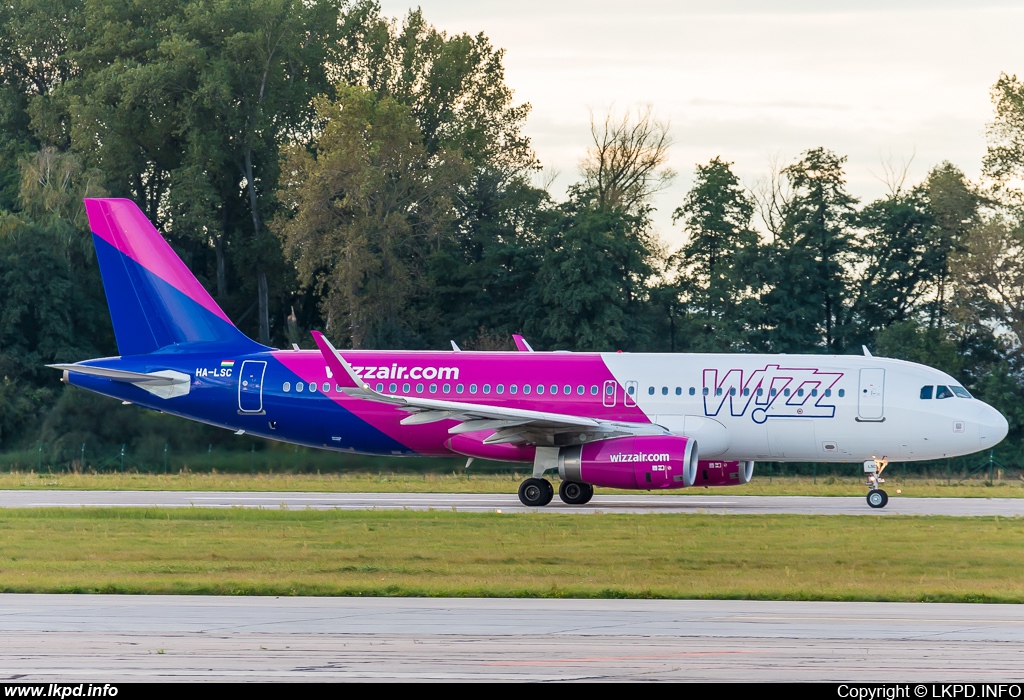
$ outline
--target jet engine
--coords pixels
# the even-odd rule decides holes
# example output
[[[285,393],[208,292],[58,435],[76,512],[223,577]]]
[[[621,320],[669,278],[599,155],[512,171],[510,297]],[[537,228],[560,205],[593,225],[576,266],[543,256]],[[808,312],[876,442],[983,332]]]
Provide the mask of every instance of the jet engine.
[[[752,477],[754,464],[753,460],[747,461],[702,461],[698,462],[697,474],[694,485],[699,486],[725,486],[740,485],[749,483]]]
[[[696,440],[683,436],[629,436],[596,441],[561,449],[558,459],[559,475],[563,481],[576,482],[613,488],[650,490],[688,487],[695,485],[698,468],[698,452]]]

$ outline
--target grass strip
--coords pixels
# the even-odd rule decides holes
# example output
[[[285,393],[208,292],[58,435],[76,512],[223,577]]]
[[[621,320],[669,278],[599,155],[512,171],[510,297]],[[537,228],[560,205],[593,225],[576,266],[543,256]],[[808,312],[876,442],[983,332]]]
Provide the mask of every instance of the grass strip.
[[[7,592],[68,592],[279,595],[669,598],[979,602],[1024,603],[1024,519],[979,518],[762,515],[588,515],[367,511],[287,511],[180,509],[27,509],[0,511],[0,590]]]
[[[519,483],[529,474],[429,474],[361,473],[324,474],[261,474],[183,473],[173,474],[116,473],[66,473],[0,472],[0,489],[125,490],[272,491],[439,493],[516,493]],[[658,495],[674,494],[682,497],[697,495],[865,496],[866,488],[861,477],[774,477],[770,479],[755,474],[755,480],[746,486],[654,492]],[[1014,478],[989,483],[978,479],[962,482],[887,474],[886,488],[893,496],[899,488],[903,497],[972,497],[987,498],[1024,497],[1024,481]],[[637,494],[642,492],[599,489],[599,493]]]

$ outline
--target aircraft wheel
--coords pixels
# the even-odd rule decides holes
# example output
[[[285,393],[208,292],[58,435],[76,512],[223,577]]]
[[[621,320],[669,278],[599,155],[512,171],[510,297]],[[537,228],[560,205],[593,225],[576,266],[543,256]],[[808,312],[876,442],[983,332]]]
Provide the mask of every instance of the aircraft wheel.
[[[523,481],[519,488],[518,497],[524,505],[538,507],[547,505],[552,500],[554,493],[551,483],[545,479],[539,478],[530,478]]]
[[[881,508],[885,507],[888,501],[888,495],[884,490],[878,489],[872,489],[867,496],[867,502],[870,507],[875,508]]]
[[[567,504],[578,505],[586,504],[592,499],[594,491],[592,485],[583,483],[567,481],[563,481],[560,485],[559,490],[559,496],[562,501]]]

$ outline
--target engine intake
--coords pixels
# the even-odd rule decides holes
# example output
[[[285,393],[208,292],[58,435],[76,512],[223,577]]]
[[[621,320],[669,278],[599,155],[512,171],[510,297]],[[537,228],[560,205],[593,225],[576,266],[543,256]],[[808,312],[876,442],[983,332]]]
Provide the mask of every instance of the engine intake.
[[[559,454],[559,475],[564,480],[615,488],[648,490],[689,487],[695,485],[698,469],[698,453],[696,440],[681,436],[629,436],[597,441],[562,449]]]

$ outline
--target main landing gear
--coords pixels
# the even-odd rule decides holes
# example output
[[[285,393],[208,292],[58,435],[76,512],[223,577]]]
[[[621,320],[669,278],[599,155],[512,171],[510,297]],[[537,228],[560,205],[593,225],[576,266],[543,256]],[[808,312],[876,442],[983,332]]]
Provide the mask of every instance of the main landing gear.
[[[547,505],[552,500],[554,493],[551,483],[545,479],[541,478],[530,478],[523,481],[520,486],[518,493],[520,501],[527,506],[534,506],[538,507]]]
[[[568,481],[564,481],[560,483],[559,492],[559,497],[564,503],[574,505],[582,505],[587,503],[592,499],[594,492],[593,486],[589,484]]]
[[[542,478],[529,478],[522,482],[518,492],[520,500],[525,506],[539,507],[547,505],[553,500],[554,491],[550,482]],[[559,497],[564,503],[572,505],[582,505],[588,503],[594,495],[594,488],[590,484],[567,481],[562,481],[559,487]]]
[[[540,507],[549,504],[553,498],[554,492],[553,487],[550,482],[542,478],[529,478],[522,482],[518,492],[520,500],[526,506]],[[594,495],[593,485],[578,482],[562,481],[559,488],[559,497],[564,503],[574,505],[582,505],[588,503]]]
[[[869,489],[866,500],[868,505],[873,508],[884,508],[888,501],[888,494],[878,486],[884,482],[881,475],[888,463],[882,460],[869,460],[864,463],[864,472],[867,476],[867,480],[866,484]]]

